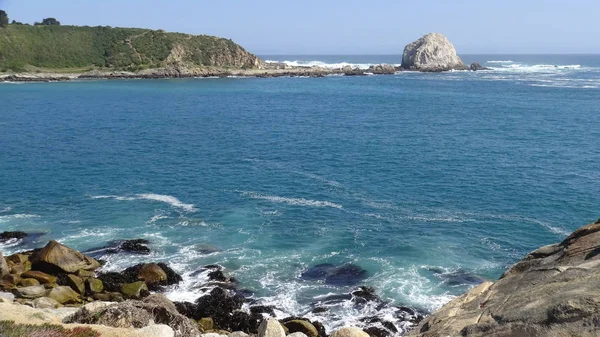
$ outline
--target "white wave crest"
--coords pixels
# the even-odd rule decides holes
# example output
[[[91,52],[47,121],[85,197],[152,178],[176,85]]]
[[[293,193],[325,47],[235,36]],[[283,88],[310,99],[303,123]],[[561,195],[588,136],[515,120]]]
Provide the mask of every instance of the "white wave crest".
[[[330,69],[337,69],[349,66],[353,68],[366,69],[377,63],[353,63],[345,62],[327,63],[322,61],[314,60],[309,61],[293,60],[278,61],[270,60],[266,60],[265,63],[283,63],[289,66],[294,67],[318,67]],[[400,64],[395,64],[392,66],[400,66]]]
[[[9,215],[4,215],[0,216],[0,223],[4,222],[8,222],[13,220],[22,219],[38,218],[41,216],[34,214],[11,214]]]
[[[291,205],[303,206],[322,207],[330,207],[340,209],[344,208],[342,205],[327,201],[323,201],[313,200],[302,198],[290,198],[286,197],[265,195],[253,192],[241,192],[241,194],[248,197],[252,199],[260,199],[278,203],[283,203]]]
[[[123,201],[144,200],[157,201],[161,202],[166,203],[174,207],[182,209],[188,212],[194,212],[197,210],[194,204],[187,204],[182,202],[175,197],[169,195],[165,195],[150,193],[145,194],[137,194],[133,197],[129,196],[101,195],[95,196],[91,196],[92,199],[113,199]]]
[[[0,213],[4,213],[8,212],[12,210],[12,207],[6,207],[2,209],[0,209]]]
[[[510,63],[503,63],[498,67],[491,67],[492,70],[510,72],[548,72],[560,71],[573,70],[577,70],[582,68],[580,64],[564,65],[540,64],[529,65],[529,64],[516,63],[512,62]]]
[[[504,64],[513,63],[513,61],[511,60],[490,60],[492,61],[487,61],[487,63],[492,64]]]

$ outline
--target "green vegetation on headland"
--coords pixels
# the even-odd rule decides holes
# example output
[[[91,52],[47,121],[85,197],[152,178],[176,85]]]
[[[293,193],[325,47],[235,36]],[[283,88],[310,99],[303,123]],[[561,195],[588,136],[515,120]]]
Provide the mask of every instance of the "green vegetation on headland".
[[[260,63],[259,59],[229,39],[203,35],[193,35],[145,29],[77,26],[64,26],[54,19],[50,18],[34,26],[15,23],[0,27],[0,70],[5,72],[9,70],[16,72],[30,71],[36,68],[52,69],[81,68],[95,69],[100,68],[136,71],[143,69],[163,67],[171,65],[181,65],[189,67],[200,67],[207,66],[227,68],[254,68]]]

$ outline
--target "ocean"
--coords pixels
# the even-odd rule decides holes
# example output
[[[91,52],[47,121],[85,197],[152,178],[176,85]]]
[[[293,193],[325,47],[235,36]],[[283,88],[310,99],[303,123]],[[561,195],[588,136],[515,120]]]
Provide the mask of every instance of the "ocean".
[[[165,261],[184,276],[184,282],[166,292],[170,299],[192,301],[203,293],[207,275],[193,273],[203,265],[218,264],[260,303],[275,306],[279,317],[298,315],[321,320],[328,329],[351,324],[361,325],[365,317],[378,316],[394,321],[393,312],[381,307],[356,308],[341,296],[361,285],[372,286],[389,304],[413,307],[425,315],[483,280],[496,280],[505,269],[535,248],[560,241],[576,228],[600,218],[600,55],[464,55],[465,62],[477,61],[493,70],[477,72],[404,73],[388,76],[305,78],[251,78],[79,81],[55,83],[0,84],[0,231],[17,230],[40,234],[25,242],[11,242],[0,247],[5,254],[36,247],[53,238],[80,251],[101,247],[113,240],[143,238],[150,240],[151,255],[107,255],[104,270],[119,270],[140,262]],[[262,59],[298,65],[336,66],[347,64],[364,68],[377,63],[400,64],[400,56],[266,56]],[[348,265],[361,268],[360,279],[341,284],[303,277],[306,270],[319,264]],[[316,305],[331,306],[329,311],[312,313]]]

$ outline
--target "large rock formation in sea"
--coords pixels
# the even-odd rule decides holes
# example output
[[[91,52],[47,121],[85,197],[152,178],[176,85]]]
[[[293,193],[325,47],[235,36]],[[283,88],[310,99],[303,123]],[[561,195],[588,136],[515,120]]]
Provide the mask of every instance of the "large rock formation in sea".
[[[452,70],[463,70],[468,69],[458,55],[455,48],[449,40],[443,35],[439,33],[430,33],[411,43],[405,46],[402,59],[402,68],[409,70],[415,70],[429,72],[436,72]]]
[[[600,329],[600,220],[577,230],[560,243],[539,248],[508,269],[496,283],[485,282],[447,304],[420,323],[409,335],[421,337],[453,336],[472,337],[563,336],[597,336]]]

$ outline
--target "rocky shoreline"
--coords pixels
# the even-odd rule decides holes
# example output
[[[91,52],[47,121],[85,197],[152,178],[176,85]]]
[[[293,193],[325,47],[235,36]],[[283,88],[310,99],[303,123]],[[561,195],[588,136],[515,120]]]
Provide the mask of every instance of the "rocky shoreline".
[[[167,336],[240,337],[251,335],[266,336],[260,324],[279,325],[282,330],[269,337],[282,337],[296,333],[293,337],[324,337],[336,335],[334,331],[327,331],[321,322],[302,317],[288,317],[275,319],[278,308],[263,305],[255,300],[251,290],[240,288],[238,280],[228,276],[223,268],[217,265],[207,265],[194,272],[191,277],[207,276],[208,280],[202,286],[205,290],[203,295],[188,302],[173,302],[161,294],[170,287],[177,286],[183,278],[165,263],[148,262],[135,265],[118,272],[106,272],[102,270],[103,261],[93,257],[111,254],[149,254],[150,250],[145,239],[114,241],[108,245],[82,253],[52,240],[43,247],[10,255],[5,258],[0,251],[0,301],[7,305],[26,306],[61,316],[60,323],[69,326],[73,324],[100,325],[116,328],[143,329],[153,325],[165,325],[174,333]],[[362,329],[351,330],[352,334],[339,337],[386,337],[405,332],[406,328],[419,322],[423,316],[414,309],[400,306],[393,306],[396,317],[385,320],[375,316],[363,318]],[[309,280],[323,280],[327,285],[351,285],[362,279],[366,272],[362,268],[349,264],[338,266],[325,264],[312,267],[303,273],[302,278]],[[348,301],[358,310],[368,305],[389,309],[392,305],[379,297],[371,287],[358,286],[347,295],[336,295],[321,299],[322,306],[314,306],[313,313],[327,311],[327,304],[338,301]],[[23,240],[29,235],[22,232],[0,232],[0,242]],[[0,312],[0,321],[6,318]]]
[[[0,82],[61,82],[79,80],[104,80],[127,79],[165,79],[188,78],[223,78],[234,77],[257,78],[296,77],[303,77],[320,78],[330,76],[356,76],[379,75],[391,75],[401,72],[440,72],[440,70],[417,70],[404,68],[387,64],[381,64],[373,65],[367,69],[354,68],[349,65],[341,68],[309,67],[293,67],[280,63],[267,63],[262,68],[256,69],[195,68],[179,67],[172,67],[149,69],[137,72],[102,70],[94,70],[83,73],[20,73],[0,75]],[[472,65],[463,69],[473,71],[490,70],[474,62]]]
[[[191,276],[203,273],[209,278],[203,286],[207,291],[192,302],[172,302],[161,293],[182,281],[182,277],[165,263],[148,262],[135,265],[118,272],[104,272],[101,267],[104,262],[91,256],[95,254],[149,254],[148,242],[142,239],[117,241],[84,254],[52,240],[42,248],[13,254],[5,258],[0,252],[0,321],[17,320],[6,312],[38,310],[39,315],[50,315],[39,323],[51,321],[65,328],[77,326],[127,329],[135,336],[144,330],[143,336],[264,337],[384,337],[406,334],[421,337],[451,336],[494,337],[517,336],[593,336],[600,328],[600,220],[580,228],[561,243],[539,248],[508,269],[496,283],[485,281],[425,318],[413,308],[393,305],[395,318],[365,317],[361,328],[344,328],[328,332],[321,322],[302,317],[275,318],[276,307],[262,305],[253,298],[251,290],[240,288],[237,280],[228,276],[220,265],[206,265]],[[327,284],[347,285],[360,280],[364,272],[360,267],[349,264],[341,266],[324,264],[310,267],[300,276],[305,279],[321,279]],[[390,304],[378,297],[374,289],[364,286],[357,286],[349,295],[334,295],[320,302],[348,300],[359,310],[366,305],[389,308]],[[28,234],[21,232],[0,232],[0,242],[25,239]],[[327,311],[327,306],[315,306],[312,312]]]

